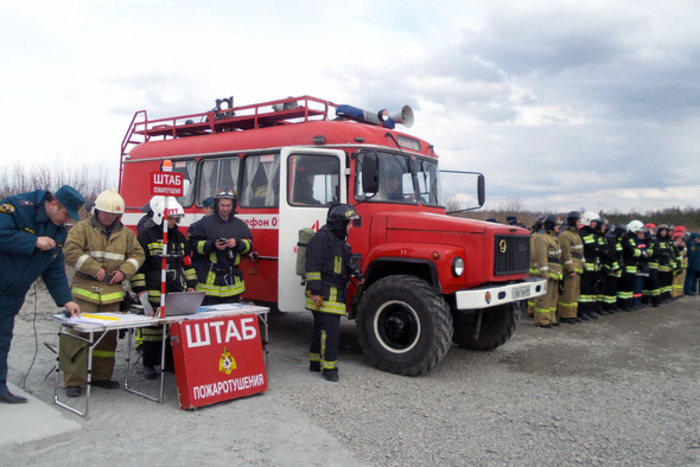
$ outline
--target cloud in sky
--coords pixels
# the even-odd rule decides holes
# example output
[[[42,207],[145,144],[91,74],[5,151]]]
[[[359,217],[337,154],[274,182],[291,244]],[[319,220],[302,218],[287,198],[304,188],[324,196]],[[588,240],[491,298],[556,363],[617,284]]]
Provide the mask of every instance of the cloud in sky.
[[[0,129],[4,161],[66,161],[102,163],[118,171],[120,142],[135,111],[145,109],[154,118],[205,111],[216,98],[233,95],[238,105],[305,94],[375,110],[412,105],[417,124],[409,132],[434,143],[444,168],[482,171],[487,177],[487,207],[495,208],[516,200],[524,209],[566,211],[573,209],[644,210],[676,206],[697,206],[700,193],[700,143],[696,136],[700,105],[700,34],[694,20],[700,14],[700,5],[690,1],[650,2],[451,1],[434,4],[416,1],[356,2],[205,1],[199,2],[73,0],[23,3],[0,0],[0,61],[4,65],[0,77]]]

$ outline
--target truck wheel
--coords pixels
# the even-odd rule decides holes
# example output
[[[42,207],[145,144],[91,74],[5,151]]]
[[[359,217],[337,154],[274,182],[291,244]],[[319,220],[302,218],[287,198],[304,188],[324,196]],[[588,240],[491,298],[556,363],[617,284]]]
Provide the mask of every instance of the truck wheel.
[[[379,369],[398,374],[412,376],[428,372],[440,362],[451,346],[452,320],[448,305],[440,295],[424,281],[414,276],[406,275],[387,276],[373,284],[363,295],[358,307],[358,312],[356,317],[360,343],[364,351]]]
[[[461,347],[473,350],[492,350],[502,345],[510,339],[520,319],[521,309],[521,301],[502,305],[497,307],[484,309],[482,315],[478,338],[474,338],[478,313],[458,311],[454,313],[454,327],[453,342]]]

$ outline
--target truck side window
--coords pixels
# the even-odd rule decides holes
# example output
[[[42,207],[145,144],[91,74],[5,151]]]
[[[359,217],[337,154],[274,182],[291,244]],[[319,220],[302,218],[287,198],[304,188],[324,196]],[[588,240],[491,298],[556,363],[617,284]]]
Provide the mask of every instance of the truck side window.
[[[420,197],[423,204],[436,205],[440,205],[440,198],[439,194],[440,190],[437,163],[433,161],[419,159],[415,159],[415,169]]]
[[[238,192],[238,177],[240,169],[240,157],[230,157],[229,158],[213,159],[209,159],[202,161],[199,175],[199,181],[197,189],[197,200],[200,202],[208,197],[213,197],[219,188],[226,186],[230,187]]]
[[[339,199],[338,189],[340,172],[340,164],[338,158],[334,156],[293,154],[288,157],[288,199],[290,205],[299,206],[311,206],[326,207]]]
[[[266,154],[264,155],[249,155],[244,158],[244,174],[241,192],[239,194],[239,201],[242,207],[277,207],[279,204],[279,171],[280,159],[279,154]]]
[[[195,191],[193,182],[196,178],[196,172],[197,162],[194,158],[190,160],[178,160],[173,162],[173,171],[184,175],[184,196],[177,198],[177,201],[184,207],[189,207],[193,205]]]
[[[356,166],[356,186],[355,195],[358,201],[410,204],[417,204],[418,200],[415,191],[413,177],[413,163],[410,157],[400,155],[381,152],[379,155],[378,175],[379,185],[379,191],[373,196],[364,192],[362,188],[362,171],[364,154],[360,153],[357,155]]]

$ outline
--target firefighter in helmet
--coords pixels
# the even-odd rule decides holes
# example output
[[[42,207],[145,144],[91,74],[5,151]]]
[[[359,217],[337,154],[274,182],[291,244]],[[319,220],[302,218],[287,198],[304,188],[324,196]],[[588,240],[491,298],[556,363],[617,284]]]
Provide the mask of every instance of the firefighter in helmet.
[[[530,263],[529,276],[534,277],[540,277],[540,272],[536,261],[535,252],[535,239],[540,229],[542,228],[545,216],[539,216],[532,227],[530,234]],[[527,301],[527,309],[528,317],[532,318],[534,317],[535,299],[533,297]]]
[[[571,211],[568,215],[566,220],[565,229],[558,236],[561,249],[561,266],[563,274],[563,290],[559,298],[558,309],[561,322],[572,324],[581,321],[577,316],[578,301],[580,290],[580,281],[583,270],[582,262],[583,260],[583,244],[581,238],[578,234],[578,226],[581,216],[580,212],[576,211]]]
[[[197,268],[198,283],[197,290],[206,292],[204,304],[228,303],[240,301],[240,296],[245,290],[245,282],[239,266],[242,256],[250,253],[253,248],[252,235],[247,225],[235,216],[237,205],[237,196],[235,191],[228,187],[221,187],[214,197],[214,215],[203,218],[194,225],[188,233],[188,241],[194,257],[200,257],[202,261]]]
[[[648,262],[648,274],[646,275],[642,292],[642,302],[647,305],[650,304],[655,307],[660,306],[660,301],[661,289],[659,285],[659,263],[657,243],[657,226],[652,223],[647,223],[643,228],[645,244],[647,248],[649,257]]]
[[[627,224],[629,234],[628,238],[623,241],[623,254],[625,266],[623,270],[622,281],[618,295],[618,305],[624,311],[633,311],[642,307],[642,292],[645,281],[648,277],[650,272],[649,261],[650,255],[648,241],[646,235],[645,228],[642,222],[638,220],[634,220]]]
[[[335,383],[339,379],[337,366],[340,317],[346,313],[346,290],[351,277],[356,276],[361,284],[363,280],[359,266],[354,259],[347,238],[354,224],[359,223],[360,217],[352,206],[345,204],[335,204],[328,209],[326,223],[308,242],[305,267],[306,277],[306,299],[305,308],[312,311],[314,319],[312,338],[310,349],[310,371],[321,371],[324,378]]]
[[[94,205],[92,217],[79,222],[69,232],[64,248],[66,264],[75,268],[76,272],[72,282],[72,295],[84,313],[112,312],[119,311],[125,296],[123,281],[129,279],[141,266],[146,258],[134,232],[123,225],[120,220],[124,212],[124,200],[112,187],[98,195]],[[113,331],[107,333],[95,347],[93,354],[92,385],[109,389],[119,388],[119,383],[111,379],[114,367],[114,357],[117,344],[117,334]],[[66,396],[75,397],[80,395],[82,385],[87,384],[83,374],[73,374],[65,372]],[[60,339],[76,340],[63,335]],[[60,350],[64,353],[68,350],[62,345]]]
[[[597,213],[590,211],[585,211],[581,218],[581,227],[578,231],[583,243],[584,265],[584,270],[581,278],[581,282],[578,312],[578,317],[583,320],[600,319],[596,311],[597,292],[596,288],[599,264],[600,245],[597,238],[596,233],[597,226],[602,220]]]
[[[559,324],[556,315],[559,291],[559,283],[562,278],[561,267],[561,250],[557,235],[559,228],[559,217],[553,214],[547,216],[543,223],[543,227],[535,238],[535,260],[539,270],[539,276],[547,278],[547,293],[535,299],[534,326],[545,328],[550,328]]]
[[[658,301],[660,305],[671,300],[671,293],[673,278],[673,272],[675,264],[675,253],[673,245],[673,241],[669,234],[670,228],[669,224],[659,224],[657,228],[657,237],[655,243],[652,257],[658,261]],[[652,289],[652,299],[655,293]]]
[[[161,298],[163,231],[163,223],[165,215],[166,201],[163,196],[154,196],[149,203],[153,214],[151,219],[145,223],[137,238],[146,255],[144,263],[131,280],[132,289],[138,295],[147,294],[148,300],[155,310],[160,304]],[[194,291],[197,284],[197,276],[190,259],[190,254],[185,237],[179,229],[177,224],[184,215],[184,209],[173,196],[167,200],[168,217],[167,229],[168,256],[166,266],[166,292]],[[153,380],[159,375],[154,367],[161,364],[162,328],[154,326],[150,327],[138,328],[136,334],[136,346],[141,350],[144,368],[144,378]],[[166,347],[165,368],[172,368],[172,351],[168,341]]]
[[[623,241],[626,239],[627,225],[619,222],[606,232],[605,237],[606,242],[605,251],[602,261],[602,273],[606,276],[605,285],[603,292],[603,310],[609,314],[613,314],[618,311],[617,305],[619,294],[619,285],[624,267]]]
[[[674,273],[671,293],[672,299],[677,300],[683,296],[683,285],[685,280],[687,267],[688,267],[687,253],[686,238],[685,234],[686,230],[684,226],[677,226],[673,235],[673,244],[676,257],[676,266],[674,270]]]

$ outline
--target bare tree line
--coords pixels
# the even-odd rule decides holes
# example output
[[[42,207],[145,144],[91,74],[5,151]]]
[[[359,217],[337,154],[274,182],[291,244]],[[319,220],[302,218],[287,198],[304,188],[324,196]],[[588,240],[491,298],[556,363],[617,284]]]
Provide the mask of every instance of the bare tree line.
[[[16,161],[12,166],[0,168],[0,199],[19,193],[28,192],[36,190],[46,190],[54,192],[63,185],[71,185],[87,199],[94,200],[98,194],[107,188],[116,184],[116,178],[113,173],[109,173],[104,166],[90,167],[82,163],[69,166],[62,164],[35,166],[24,166]]]
[[[653,211],[647,211],[643,213],[635,211],[626,212],[614,211],[604,212],[591,209],[590,210],[596,212],[612,224],[621,223],[626,224],[634,219],[657,224],[665,223],[675,225],[682,225],[690,231],[700,231],[700,209],[690,206],[682,208],[676,206]],[[564,220],[569,212],[540,212],[524,210],[519,200],[510,200],[492,209],[466,212],[458,215],[481,220],[494,219],[502,223],[507,223],[507,216],[515,216],[519,222],[528,227],[533,225],[538,217],[545,216],[549,214],[557,214]],[[584,213],[587,209],[580,206],[579,211]]]
[[[67,184],[72,186],[88,200],[94,200],[98,194],[110,186],[116,187],[116,172],[108,171],[104,166],[90,167],[82,163],[66,167],[64,164],[37,166],[24,166],[16,161],[12,166],[0,168],[0,199],[14,194],[44,189],[54,192],[61,186]],[[639,213],[635,212],[623,213],[617,212],[599,213],[612,223],[620,222],[626,223],[635,218],[648,222],[682,225],[691,230],[700,230],[700,209],[689,207],[682,209],[678,207],[672,207],[661,210]],[[530,227],[538,217],[552,212],[532,212],[523,209],[521,202],[517,199],[511,199],[493,209],[464,212],[456,215],[484,220],[494,218],[500,222],[507,223],[506,216],[517,216],[518,222]],[[448,203],[447,212],[461,209],[460,201],[456,198]],[[567,213],[554,213],[565,217]]]

